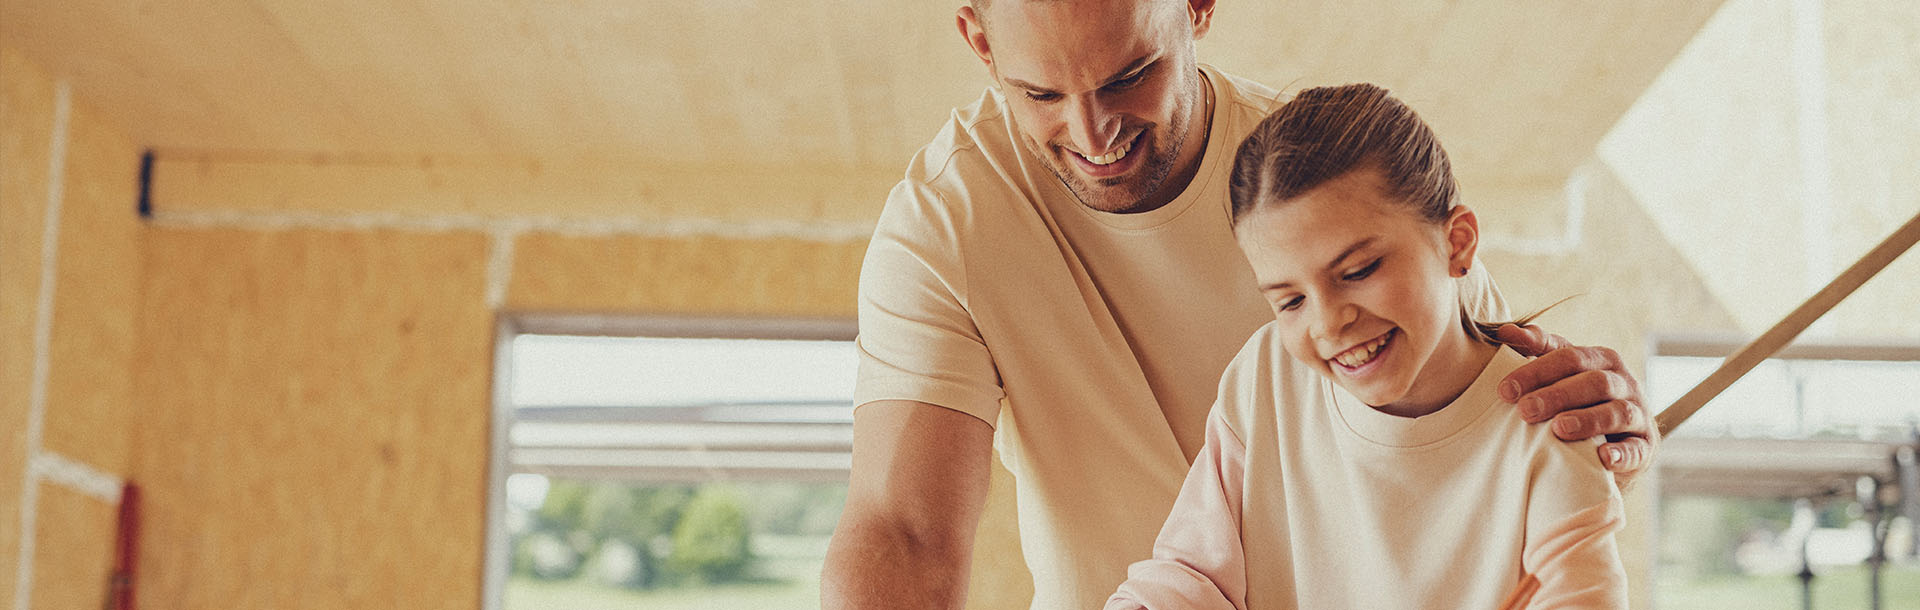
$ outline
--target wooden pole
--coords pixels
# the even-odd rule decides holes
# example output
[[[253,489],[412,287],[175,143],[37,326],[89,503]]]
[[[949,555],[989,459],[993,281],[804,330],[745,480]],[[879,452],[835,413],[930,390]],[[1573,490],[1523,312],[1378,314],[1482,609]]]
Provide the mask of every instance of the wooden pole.
[[[1813,323],[1920,240],[1920,214],[1917,214],[1823,288],[1765,332],[1730,356],[1711,374],[1656,417],[1662,436],[1668,434],[1751,369],[1784,347]],[[1915,310],[1896,315],[1920,315],[1920,305]]]

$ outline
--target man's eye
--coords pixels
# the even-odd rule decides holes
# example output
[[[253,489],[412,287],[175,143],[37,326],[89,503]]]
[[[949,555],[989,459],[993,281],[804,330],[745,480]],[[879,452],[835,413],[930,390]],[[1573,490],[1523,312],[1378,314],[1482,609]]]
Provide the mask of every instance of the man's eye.
[[[1029,100],[1036,102],[1050,102],[1059,98],[1061,94],[1055,93],[1041,93],[1028,91],[1024,93]]]
[[[1342,276],[1342,279],[1348,281],[1354,281],[1363,279],[1369,276],[1377,270],[1381,264],[1382,259],[1376,259],[1364,267],[1346,274]]]
[[[1280,311],[1291,311],[1300,307],[1304,301],[1304,297],[1300,296],[1295,296],[1281,302],[1276,308]]]
[[[1146,70],[1142,70],[1122,79],[1114,81],[1108,84],[1106,88],[1110,90],[1123,90],[1131,88],[1142,82],[1146,74]]]

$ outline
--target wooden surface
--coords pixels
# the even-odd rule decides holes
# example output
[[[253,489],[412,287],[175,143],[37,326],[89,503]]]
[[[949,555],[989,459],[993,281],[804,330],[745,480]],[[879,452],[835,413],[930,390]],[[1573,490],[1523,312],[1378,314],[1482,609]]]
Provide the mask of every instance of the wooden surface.
[[[138,401],[133,389],[134,322],[139,300],[142,232],[136,210],[139,151],[126,137],[87,105],[76,104],[72,114],[65,169],[66,185],[58,242],[57,275],[50,352],[49,389],[43,448],[119,476],[128,472],[130,419]]]
[[[865,250],[865,239],[838,243],[791,239],[655,238],[624,236],[576,237],[534,232],[518,239],[506,306],[517,311],[592,311],[646,313],[736,314],[778,316],[850,317],[854,314],[859,266]]]
[[[32,601],[32,608],[90,610],[102,607],[106,594],[116,535],[116,506],[56,485],[43,485],[40,490]]]
[[[303,213],[392,214],[406,216],[464,215],[488,217],[525,216],[564,219],[642,221],[693,218],[721,221],[828,222],[871,222],[903,170],[899,163],[877,168],[810,167],[806,168],[742,165],[661,167],[604,161],[550,161],[460,157],[344,157],[162,152],[155,163],[153,204],[156,210],[165,212],[211,210],[238,212],[298,210]]]
[[[1828,284],[1764,333],[1726,359],[1716,370],[1659,414],[1657,420],[1662,435],[1670,434],[1673,430],[1754,367],[1784,347],[1808,327],[1908,250],[1920,239],[1920,215],[1915,215]]]
[[[40,280],[41,238],[47,199],[47,170],[53,123],[54,84],[13,50],[0,47],[0,600],[13,600],[20,534],[20,512],[34,354],[34,326]]]
[[[138,140],[165,149],[211,151],[521,155],[548,159],[636,158],[647,164],[896,167],[929,138],[951,108],[968,103],[989,83],[985,71],[953,30],[955,2],[874,3],[836,0],[796,7],[771,0],[698,3],[660,1],[561,3],[532,0],[445,4],[409,0],[369,3],[316,3],[293,0],[164,0],[130,5],[109,0],[23,0],[0,5],[0,39],[20,47],[57,73],[73,74],[79,94],[113,110]],[[1384,84],[1414,103],[1447,140],[1457,167],[1498,172],[1500,179],[1559,178],[1589,155],[1592,147],[1720,4],[1719,0],[1516,3],[1504,0],[1408,3],[1399,0],[1334,3],[1223,3],[1199,48],[1201,60],[1274,86],[1308,86],[1367,80]]]
[[[140,605],[155,608],[441,608],[467,610],[478,607],[484,509],[492,316],[483,303],[486,239],[481,235],[294,231],[150,230],[146,250],[134,477],[143,485],[146,517]]]

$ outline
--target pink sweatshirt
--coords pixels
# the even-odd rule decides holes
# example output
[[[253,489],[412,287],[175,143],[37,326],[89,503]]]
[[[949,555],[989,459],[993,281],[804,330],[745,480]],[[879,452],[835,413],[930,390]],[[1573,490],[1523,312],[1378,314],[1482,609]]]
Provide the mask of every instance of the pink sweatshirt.
[[[1289,365],[1270,324],[1255,334],[1227,369],[1206,432],[1206,441],[1155,543],[1151,559],[1134,563],[1106,609],[1497,609],[1528,575],[1540,582],[1527,608],[1626,608],[1626,579],[1615,548],[1614,533],[1623,523],[1618,490],[1594,453],[1596,442],[1567,443],[1554,438],[1546,425],[1525,423],[1495,392],[1496,383],[1526,359],[1503,347],[1467,391],[1446,408],[1421,418],[1401,418],[1373,410],[1319,375]]]

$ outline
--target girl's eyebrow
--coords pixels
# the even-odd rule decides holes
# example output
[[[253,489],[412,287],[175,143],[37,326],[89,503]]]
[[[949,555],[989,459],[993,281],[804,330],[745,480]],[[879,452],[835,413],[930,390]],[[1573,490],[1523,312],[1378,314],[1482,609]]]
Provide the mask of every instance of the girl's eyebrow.
[[[1353,243],[1346,248],[1324,268],[1329,270],[1339,267],[1346,259],[1377,241],[1378,236],[1371,236]],[[1290,287],[1290,282],[1279,282],[1262,286],[1261,291],[1268,291]]]
[[[1370,236],[1351,245],[1344,250],[1324,268],[1330,270],[1339,266],[1350,256],[1375,242],[1378,236]]]

